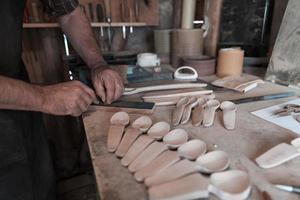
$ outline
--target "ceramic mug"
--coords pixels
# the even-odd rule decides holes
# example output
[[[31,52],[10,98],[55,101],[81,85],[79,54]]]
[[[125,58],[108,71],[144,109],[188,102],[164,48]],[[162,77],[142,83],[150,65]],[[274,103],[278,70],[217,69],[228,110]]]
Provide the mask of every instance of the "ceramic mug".
[[[160,60],[157,55],[158,54],[148,53],[140,53],[142,54],[138,54],[137,59],[137,65],[141,66],[142,67],[152,67],[159,66],[160,64]]]

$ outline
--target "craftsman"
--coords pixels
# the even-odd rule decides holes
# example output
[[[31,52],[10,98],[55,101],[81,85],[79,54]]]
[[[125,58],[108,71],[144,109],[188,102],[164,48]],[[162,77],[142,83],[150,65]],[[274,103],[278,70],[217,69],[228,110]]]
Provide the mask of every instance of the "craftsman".
[[[78,116],[85,112],[92,102],[97,103],[96,94],[105,102],[110,103],[114,101],[120,97],[123,91],[123,84],[119,75],[107,67],[91,30],[89,21],[79,7],[77,0],[44,0],[43,3],[45,7],[53,16],[57,17],[60,25],[63,31],[68,37],[76,50],[91,69],[93,85],[97,94],[90,88],[77,81],[71,81],[54,85],[44,86],[29,84],[26,70],[21,59],[22,27],[23,15],[25,4],[25,0],[1,0],[0,5],[0,22],[1,26],[0,33],[1,42],[0,55],[0,200],[42,200],[55,199],[55,181],[49,152],[44,131],[41,112],[56,115],[67,115]]]

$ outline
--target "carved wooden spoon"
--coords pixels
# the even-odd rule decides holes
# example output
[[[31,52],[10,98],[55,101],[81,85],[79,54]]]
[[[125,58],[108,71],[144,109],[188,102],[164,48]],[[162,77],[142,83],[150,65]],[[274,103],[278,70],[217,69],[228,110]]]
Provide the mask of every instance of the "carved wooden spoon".
[[[188,140],[188,135],[186,131],[182,129],[175,129],[165,135],[163,139],[163,143],[155,142],[154,142],[145,149],[129,166],[129,171],[134,172],[136,172],[141,169],[152,161],[162,153],[168,149],[168,148],[173,149],[177,148]]]
[[[250,178],[246,172],[239,170],[228,170],[230,171],[216,173],[212,174],[210,179],[211,183],[208,188],[209,192],[215,195],[221,199],[224,200],[244,200],[248,198],[250,194],[251,188]]]
[[[203,141],[195,139],[187,142],[180,146],[177,150],[177,152],[175,151],[166,151],[164,152],[147,165],[143,168],[135,173],[135,177],[137,181],[142,181],[146,178],[150,177],[174,164],[180,160],[180,157],[192,160],[196,159],[199,156],[206,152],[206,145]]]
[[[222,151],[212,151],[197,158],[196,162],[197,164],[197,168],[199,172],[209,174],[217,172],[223,171],[229,167],[230,161],[229,155],[226,152]]]
[[[111,118],[110,122],[111,124],[108,133],[107,144],[107,148],[109,152],[115,152],[120,142],[123,135],[124,130],[125,126],[129,124],[129,115],[125,112],[116,112]]]
[[[185,124],[188,123],[189,120],[191,115],[192,110],[196,105],[197,107],[198,101],[196,100],[199,100],[195,97],[191,97],[189,100],[189,104],[185,107],[182,115],[181,124]]]
[[[156,123],[148,130],[147,135],[143,135],[138,138],[132,145],[127,152],[123,158],[122,157],[121,164],[124,166],[128,166],[143,150],[155,140],[161,140],[165,134],[166,135],[170,130],[170,125],[166,122],[159,122],[157,123]]]
[[[172,124],[176,126],[180,124],[181,119],[185,108],[186,106],[189,102],[189,98],[185,97],[184,97],[180,99],[177,103],[172,114]]]
[[[217,109],[220,105],[220,102],[216,100],[211,100],[207,101],[205,106],[203,118],[203,126],[205,127],[209,127],[213,125],[215,116],[215,113]]]
[[[225,101],[221,103],[220,107],[223,112],[223,119],[224,127],[229,130],[231,130],[235,129],[236,123],[236,115],[237,107],[233,102],[227,101]]]
[[[213,94],[209,95],[207,95],[200,98],[198,98],[198,102],[197,106],[193,109],[192,114],[192,125],[195,126],[200,126],[202,124],[204,111],[204,107],[207,101],[210,100],[214,99],[215,97],[215,95]]]
[[[148,130],[152,124],[152,121],[150,117],[146,116],[142,116],[138,118],[132,123],[131,127],[128,128],[125,133],[116,152],[114,153],[119,157],[123,157],[127,152],[130,147],[133,143],[138,137],[140,135]]]
[[[219,162],[210,162],[206,163],[206,162],[202,163],[201,161],[199,164],[198,159],[201,157],[205,156],[206,154],[203,155],[197,158],[196,162],[185,159],[184,159],[165,169],[160,171],[160,172],[146,179],[145,180],[145,184],[148,186],[158,185],[164,183],[178,179],[193,173],[200,172],[208,172],[208,170],[202,170],[204,169],[208,169],[212,171],[220,171],[226,169],[230,163],[226,163],[222,162],[224,158]],[[209,154],[208,158],[214,161],[213,157],[217,154]],[[220,165],[223,164],[224,163],[224,165]],[[208,164],[206,165],[203,164]]]

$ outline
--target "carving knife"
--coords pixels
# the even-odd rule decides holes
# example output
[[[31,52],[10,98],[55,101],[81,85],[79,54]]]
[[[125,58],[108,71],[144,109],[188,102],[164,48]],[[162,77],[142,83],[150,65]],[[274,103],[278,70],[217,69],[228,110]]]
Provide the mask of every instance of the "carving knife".
[[[236,104],[239,104],[252,102],[259,101],[272,100],[277,99],[290,97],[295,96],[295,92],[291,91],[287,91],[289,92],[275,93],[277,94],[266,95],[254,97],[242,98],[241,99],[229,100]]]

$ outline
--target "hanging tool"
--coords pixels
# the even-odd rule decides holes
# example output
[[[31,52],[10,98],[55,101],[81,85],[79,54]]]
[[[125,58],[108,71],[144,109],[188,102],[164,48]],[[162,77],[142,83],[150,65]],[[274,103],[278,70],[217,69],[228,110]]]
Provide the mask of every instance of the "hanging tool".
[[[139,4],[140,0],[135,0],[134,5],[135,3],[134,7],[135,5],[135,21],[138,22],[139,20]]]
[[[134,15],[133,9],[134,5],[132,0],[130,0],[130,4],[128,4],[129,15],[129,19],[130,23],[134,22],[133,21],[133,13]],[[132,35],[133,31],[133,26],[131,25],[130,28],[130,32]]]
[[[126,19],[126,15],[125,11],[126,13],[125,7],[125,3],[127,3],[127,2],[126,0],[122,0],[120,6],[121,4],[121,14],[122,22],[124,23]],[[123,39],[126,39],[126,27],[123,23],[122,27]]]
[[[111,50],[112,39],[111,28],[112,19],[111,18],[111,1],[109,0],[104,0],[105,6],[105,8],[106,20],[109,25],[107,30],[109,43],[109,50]]]
[[[101,4],[97,4],[96,8],[97,18],[99,22],[103,22],[105,21],[104,17],[105,19],[104,14],[104,10]],[[104,37],[103,25],[102,27],[101,25],[100,30],[101,37]]]

